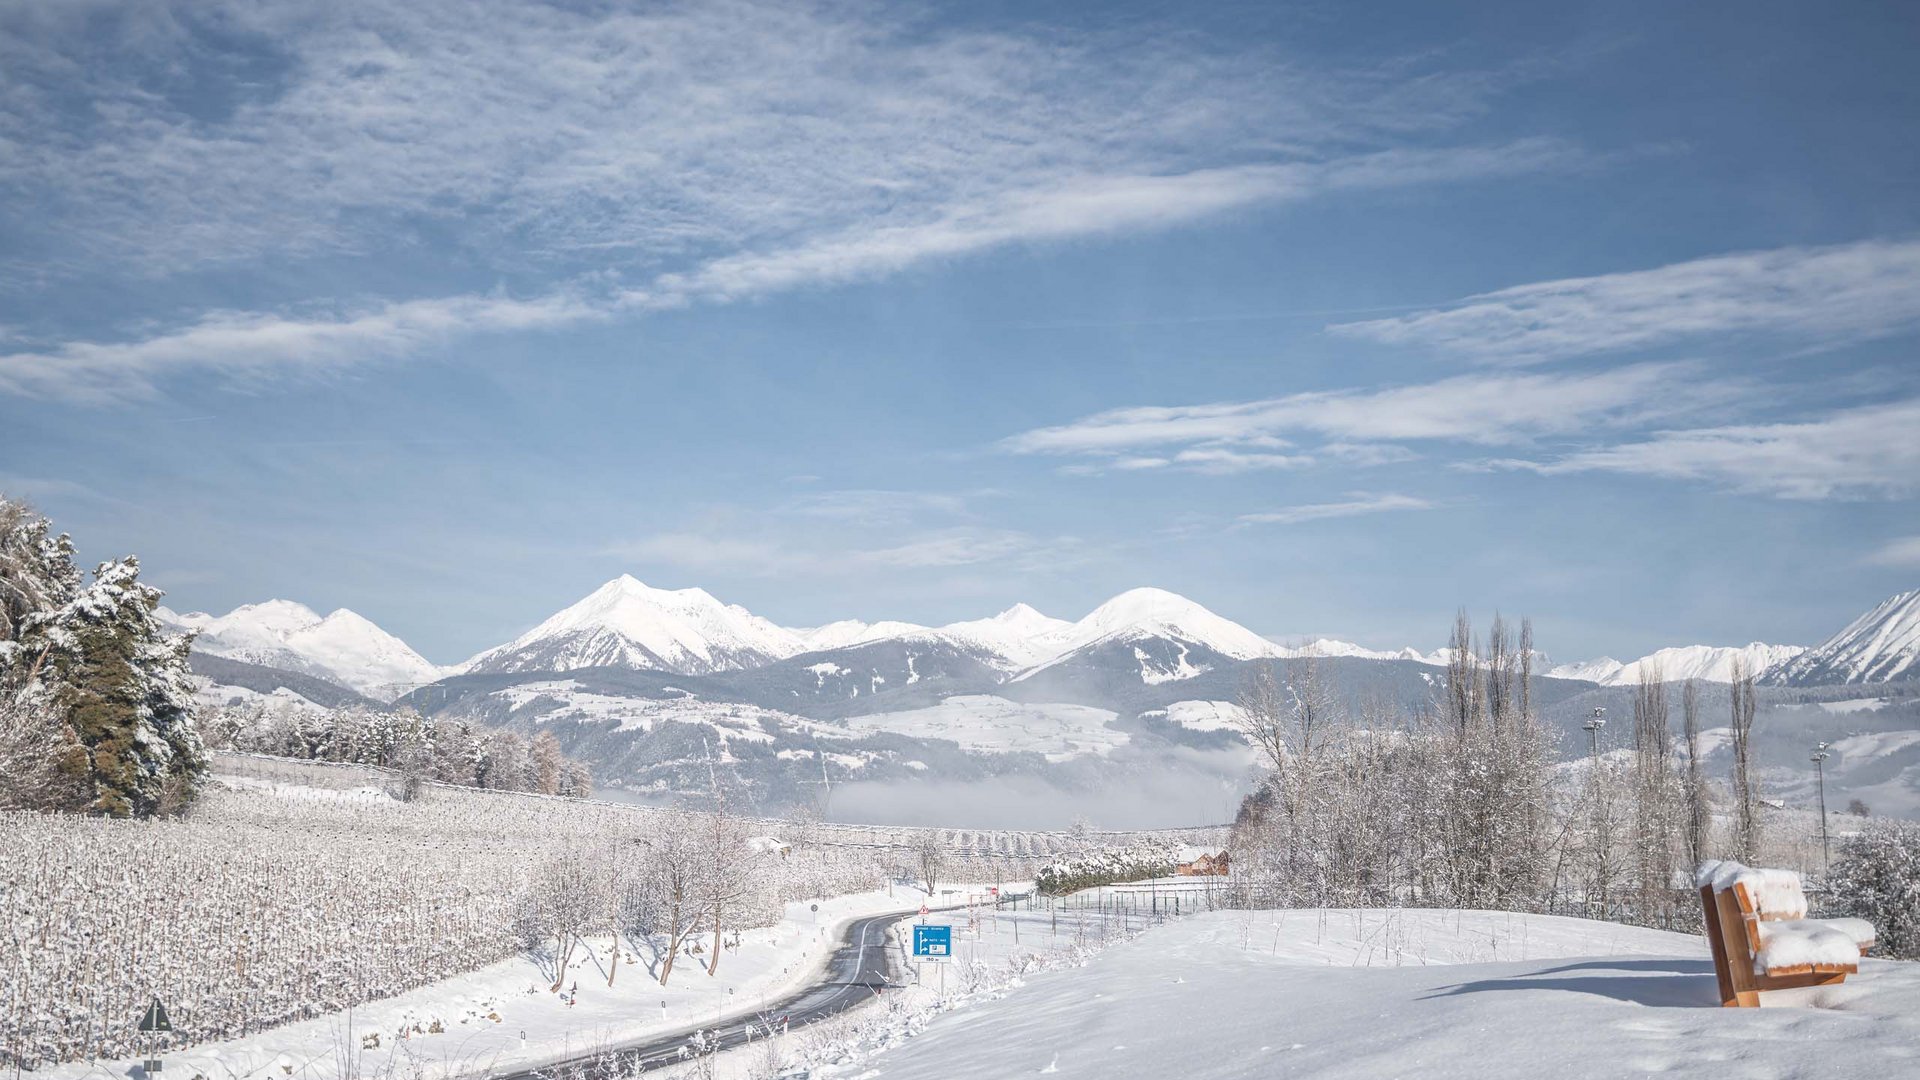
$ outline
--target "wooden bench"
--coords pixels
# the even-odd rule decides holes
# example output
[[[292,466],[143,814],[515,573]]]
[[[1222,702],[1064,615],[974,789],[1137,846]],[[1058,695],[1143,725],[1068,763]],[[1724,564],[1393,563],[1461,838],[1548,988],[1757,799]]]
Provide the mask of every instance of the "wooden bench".
[[[1722,1004],[1728,1007],[1757,1007],[1761,991],[1838,983],[1858,971],[1858,960],[1875,942],[1873,926],[1860,919],[1809,920],[1799,875],[1787,870],[1750,868],[1729,860],[1703,863],[1696,873]]]

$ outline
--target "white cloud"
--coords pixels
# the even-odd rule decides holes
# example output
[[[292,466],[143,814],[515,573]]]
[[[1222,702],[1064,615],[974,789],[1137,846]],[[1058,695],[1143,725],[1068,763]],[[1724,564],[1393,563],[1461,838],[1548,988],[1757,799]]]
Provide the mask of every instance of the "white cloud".
[[[1350,492],[1345,500],[1337,502],[1288,506],[1272,511],[1243,514],[1237,520],[1251,524],[1291,524],[1388,512],[1429,510],[1436,506],[1431,501],[1416,497],[1391,493]]]
[[[554,294],[526,300],[497,295],[475,295],[385,304],[366,311],[328,316],[295,316],[234,312],[215,312],[182,329],[124,343],[74,342],[43,350],[0,355],[0,392],[97,402],[148,395],[156,378],[187,370],[209,370],[244,378],[335,368],[401,354],[466,333],[553,328],[600,316],[603,309],[575,297]]]
[[[1484,362],[1529,363],[1584,355],[1645,349],[1700,337],[1766,332],[1791,335],[1829,345],[1908,331],[1920,325],[1920,241],[1871,241],[1828,247],[1793,247],[1704,258],[1651,269],[1530,284],[1466,298],[1457,305],[1388,318],[1330,326],[1334,334],[1439,351]]]
[[[1439,73],[1396,66],[1317,71],[1259,51],[1203,47],[1176,36],[939,29],[891,5],[735,1],[641,10],[460,0],[210,3],[188,21],[163,6],[108,2],[0,9],[0,148],[0,225],[40,238],[33,273],[157,275],[239,262],[452,247],[460,265],[490,267],[512,282],[538,277],[596,281],[595,299],[559,294],[515,302],[547,313],[543,325],[866,279],[1005,246],[1137,232],[1344,190],[1427,184],[1579,165],[1579,150],[1546,138],[1489,146],[1407,148],[1480,112],[1502,80],[1483,72]],[[427,337],[502,328],[498,298],[458,294],[316,315],[306,311],[218,312],[145,338],[46,345],[0,356],[0,390],[98,399],[142,392],[164,371],[198,368],[227,372],[320,368],[362,355],[398,355]]]
[[[835,576],[869,574],[890,570],[922,571],[991,566],[1024,571],[1068,565],[1084,557],[1084,545],[1070,537],[1041,538],[1018,530],[968,526],[905,532],[890,543],[860,545],[839,534],[812,532],[800,536],[787,529],[777,541],[743,534],[738,520],[700,528],[664,532],[608,546],[603,553],[641,564],[662,564],[705,573],[735,573],[766,577],[790,575]]]
[[[1123,215],[1168,197],[1136,188],[1161,175],[1192,199],[1221,198],[1237,163],[1332,160],[1459,124],[1501,88],[1489,73],[1420,71],[1405,64],[1346,70],[1315,69],[1254,48],[1215,48],[1174,35],[1092,33],[1029,22],[1017,30],[939,29],[919,11],[876,3],[723,1],[690,5],[531,5],[502,0],[340,0],[320,7],[291,0],[209,0],[188,20],[159,5],[131,1],[0,7],[0,134],[33,151],[0,157],[0,184],[40,197],[90,252],[163,269],[279,251],[369,250],[391,229],[454,228],[489,259],[590,254],[643,265],[702,251],[799,251],[853,223],[967,231],[967,208],[995,207],[1039,227],[1072,208],[1054,201],[1077,195]],[[1196,175],[1192,157],[1226,144],[1242,156]]]
[[[1597,471],[1711,482],[1742,491],[1788,499],[1873,498],[1909,498],[1920,490],[1920,399],[1837,411],[1815,421],[1738,425],[1660,432],[1646,440],[1584,451],[1551,461],[1509,461],[1492,463],[1551,475]]]
[[[1284,436],[1310,434],[1328,438],[1327,457],[1382,463],[1402,457],[1389,451],[1360,449],[1403,441],[1440,440],[1486,445],[1520,444],[1539,437],[1625,427],[1707,406],[1721,391],[1688,385],[1689,367],[1669,364],[1643,364],[1589,374],[1474,374],[1429,383],[1376,390],[1320,391],[1259,400],[1198,405],[1129,407],[1098,413],[1070,424],[1032,430],[1003,440],[1002,448],[1022,454],[1067,454],[1100,457],[1182,445],[1202,457]],[[1309,463],[1317,452],[1311,447],[1272,464],[1290,467]],[[1169,464],[1179,458],[1160,454]]]
[[[1864,561],[1873,565],[1896,567],[1920,567],[1920,535],[1894,539],[1867,556]]]

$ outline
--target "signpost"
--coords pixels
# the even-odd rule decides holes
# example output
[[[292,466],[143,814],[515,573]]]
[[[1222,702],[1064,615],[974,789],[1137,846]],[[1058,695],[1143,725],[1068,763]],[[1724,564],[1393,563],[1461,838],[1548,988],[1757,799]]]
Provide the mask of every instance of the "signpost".
[[[944,997],[944,977],[945,965],[952,957],[952,926],[919,924],[913,927],[913,955],[916,961],[930,961],[938,964],[941,973],[940,992]]]
[[[162,1071],[162,1062],[158,1057],[154,1046],[159,1032],[171,1033],[173,1029],[165,1009],[158,997],[154,995],[138,1026],[138,1031],[148,1035],[148,1056],[144,1062],[144,1070],[149,1077],[155,1076]]]
[[[937,925],[921,924],[913,926],[913,953],[916,958],[945,961],[951,958],[952,950],[952,927],[948,925]]]

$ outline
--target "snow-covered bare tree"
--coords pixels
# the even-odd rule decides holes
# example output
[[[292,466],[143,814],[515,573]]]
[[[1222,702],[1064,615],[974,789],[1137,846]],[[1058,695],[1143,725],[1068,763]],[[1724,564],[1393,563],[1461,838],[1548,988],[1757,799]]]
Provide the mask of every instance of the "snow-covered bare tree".
[[[1760,842],[1755,790],[1751,768],[1751,735],[1756,713],[1754,674],[1742,657],[1736,656],[1732,663],[1730,697],[1730,728],[1733,757],[1732,793],[1734,804],[1734,839],[1732,855],[1737,861],[1750,862],[1756,858]]]
[[[935,831],[929,829],[923,833],[915,844],[914,855],[915,865],[929,895],[934,893],[943,871],[946,859],[946,850]]]
[[[1704,753],[1701,743],[1699,690],[1697,680],[1690,679],[1684,684],[1682,696],[1682,721],[1686,759],[1686,766],[1683,784],[1683,797],[1685,820],[1685,842],[1687,862],[1690,867],[1696,867],[1707,858],[1711,812],[1705,775]]]
[[[1676,834],[1676,800],[1667,696],[1661,666],[1651,661],[1643,663],[1633,697],[1635,766],[1634,783],[1636,876],[1638,918],[1650,924],[1670,922],[1674,900],[1672,893],[1678,838]]]

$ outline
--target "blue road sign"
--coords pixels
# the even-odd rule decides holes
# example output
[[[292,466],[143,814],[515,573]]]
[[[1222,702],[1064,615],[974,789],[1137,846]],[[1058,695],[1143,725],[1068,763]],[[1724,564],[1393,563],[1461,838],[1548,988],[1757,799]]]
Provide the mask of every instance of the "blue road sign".
[[[952,950],[952,927],[947,925],[914,925],[913,930],[913,955],[917,958],[932,958],[943,959],[950,958]]]

